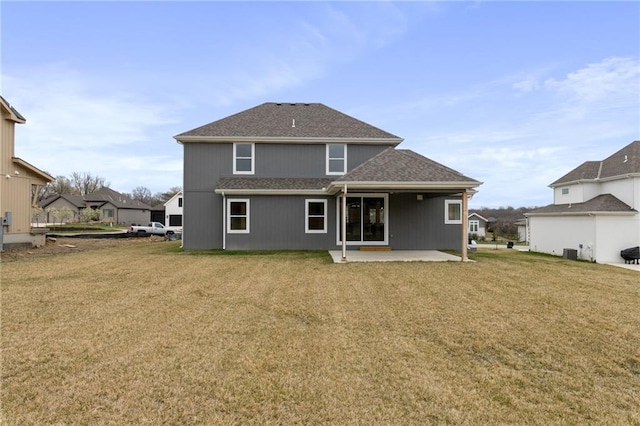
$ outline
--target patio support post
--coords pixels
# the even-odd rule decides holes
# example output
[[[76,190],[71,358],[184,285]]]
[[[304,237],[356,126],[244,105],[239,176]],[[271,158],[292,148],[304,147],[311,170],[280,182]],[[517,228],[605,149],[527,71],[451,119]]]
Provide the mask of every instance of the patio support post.
[[[347,262],[346,251],[346,214],[347,216],[346,208],[347,186],[345,183],[343,190],[342,199],[342,212],[340,220],[341,220],[341,224],[340,224],[342,232],[341,231],[342,247],[342,255],[341,262]]]
[[[466,188],[462,193],[462,213],[461,211],[462,219],[462,236],[461,257],[463,262],[468,261],[467,251],[468,237],[468,202],[468,196]]]

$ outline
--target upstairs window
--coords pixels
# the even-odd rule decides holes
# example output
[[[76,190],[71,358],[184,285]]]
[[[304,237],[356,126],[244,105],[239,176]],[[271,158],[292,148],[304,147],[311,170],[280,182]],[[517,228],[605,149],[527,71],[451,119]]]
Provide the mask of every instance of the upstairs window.
[[[563,196],[564,195],[568,195],[569,193],[569,188],[562,188],[561,192]]]
[[[462,224],[462,200],[445,200],[445,224]]]
[[[255,144],[251,143],[234,143],[233,147],[234,151],[234,155],[233,174],[254,174]]]
[[[307,199],[305,206],[305,233],[326,233],[327,231],[326,222],[327,200],[321,200]]]
[[[346,173],[347,155],[347,148],[346,144],[326,144],[326,175],[341,175]]]

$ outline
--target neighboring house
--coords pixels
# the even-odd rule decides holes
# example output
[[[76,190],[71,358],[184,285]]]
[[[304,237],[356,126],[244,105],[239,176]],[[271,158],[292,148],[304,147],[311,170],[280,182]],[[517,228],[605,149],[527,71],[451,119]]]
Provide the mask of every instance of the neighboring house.
[[[487,219],[476,213],[471,213],[468,217],[468,232],[471,236],[471,234],[475,234],[479,237],[485,237],[486,235]]]
[[[565,249],[577,250],[578,258],[601,262],[621,262],[620,250],[640,245],[640,141],[635,141],[601,161],[587,161],[549,185],[554,190],[554,203],[525,214],[528,219],[531,250],[562,255]]]
[[[39,230],[31,227],[32,209],[34,207],[39,187],[53,181],[53,177],[25,161],[15,156],[15,124],[22,124],[26,122],[25,118],[4,99],[0,96],[0,108],[2,116],[0,134],[1,147],[0,152],[0,215],[2,219],[2,226],[0,226],[0,249],[21,246],[41,246],[45,244],[45,234]]]
[[[183,246],[187,249],[342,249],[345,258],[346,249],[371,246],[398,249],[460,249],[466,260],[467,199],[481,183],[412,151],[395,148],[403,139],[319,103],[266,103],[175,136],[184,149],[184,177]]]
[[[42,200],[38,205],[44,210],[46,219],[49,223],[59,219],[56,215],[64,208],[70,209],[72,213],[70,220],[74,221],[78,219],[82,210],[89,208],[94,210],[97,217],[106,223],[116,223],[125,225],[129,225],[135,223],[149,223],[151,215],[150,213],[151,207],[145,204],[130,198],[116,191],[106,187],[100,189],[84,196],[68,194],[55,195]]]
[[[86,203],[82,197],[78,195],[68,194],[57,194],[46,198],[38,203],[43,210],[43,219],[44,223],[53,223],[62,219],[60,212],[66,209],[66,210],[70,211],[71,215],[68,220],[75,222],[79,220],[79,212],[86,207]]]
[[[528,229],[527,220],[528,219],[524,218],[523,219],[519,219],[514,222],[517,228],[518,240],[518,242],[528,242]]]
[[[109,188],[103,187],[83,197],[88,208],[98,210],[103,221],[117,223],[126,225],[137,224],[147,224],[150,220],[151,212],[150,214],[151,207],[139,201],[133,199]]]
[[[173,227],[182,227],[183,219],[183,192],[178,192],[172,197],[164,204],[165,210],[165,225]]]

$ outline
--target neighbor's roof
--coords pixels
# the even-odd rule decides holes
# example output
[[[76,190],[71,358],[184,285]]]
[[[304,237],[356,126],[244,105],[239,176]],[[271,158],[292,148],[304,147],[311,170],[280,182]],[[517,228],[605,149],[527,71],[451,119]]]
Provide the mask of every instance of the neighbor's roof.
[[[580,203],[562,204],[559,205],[553,204],[533,210],[525,214],[526,216],[547,215],[570,215],[596,213],[637,213],[637,211],[611,194],[601,194],[588,201]]]
[[[427,182],[434,183],[462,183],[466,186],[474,187],[479,186],[481,182],[463,175],[457,171],[441,164],[410,150],[389,148],[355,168],[334,182],[338,183],[361,182],[410,182],[423,183]]]
[[[317,178],[270,178],[248,177],[230,177],[220,179],[215,191],[218,193],[226,192],[231,193],[272,192],[276,193],[289,192],[309,192],[313,193],[318,192],[323,192],[329,185],[333,179]]]
[[[602,161],[587,161],[549,185],[552,187],[580,181],[593,181],[612,178],[621,177],[631,174],[640,174],[640,140],[631,143]]]
[[[397,144],[403,140],[399,137],[319,103],[276,103],[268,102],[249,109],[180,134],[174,137],[180,142],[199,141],[231,140],[238,138],[265,140],[345,139],[351,139],[383,142]]]
[[[3,109],[9,114],[8,118],[13,121],[17,122],[18,123],[24,123],[27,121],[26,120],[15,108],[10,105],[8,101],[1,96],[0,97],[0,104],[2,108]]]
[[[468,219],[469,219],[473,216],[475,216],[484,221],[487,222],[488,220],[482,216],[475,212],[468,215]]]
[[[84,200],[81,196],[73,194],[57,194],[46,198],[38,203],[39,205],[44,208],[52,203],[58,199],[61,198],[65,200],[74,206],[78,208],[83,208],[87,205]]]
[[[104,187],[84,196],[84,200],[88,202],[108,202],[120,209],[133,209],[150,210],[151,207],[141,202],[128,197],[110,188]]]

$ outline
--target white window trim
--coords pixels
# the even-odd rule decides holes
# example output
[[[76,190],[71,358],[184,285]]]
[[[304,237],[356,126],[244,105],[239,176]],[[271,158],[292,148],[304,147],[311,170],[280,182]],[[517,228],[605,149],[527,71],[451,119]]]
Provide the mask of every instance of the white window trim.
[[[445,204],[444,213],[445,213],[444,220],[445,218],[444,223],[447,224],[462,224],[462,200],[445,200]],[[449,206],[455,204],[459,205],[460,213],[460,219],[458,220],[450,220],[448,215],[449,213]]]
[[[305,199],[305,233],[314,234],[327,233],[327,199]],[[323,203],[324,207],[324,213],[323,217],[324,221],[322,230],[309,229],[309,217],[321,217],[317,215],[310,216],[309,211],[309,203]]]
[[[468,228],[470,233],[475,233],[479,232],[480,227],[479,224],[479,220],[469,220]],[[475,230],[471,229],[473,228],[473,225],[475,225]]]
[[[233,143],[233,174],[237,174],[252,175],[255,173],[255,143]],[[237,150],[236,149],[237,145],[247,145],[247,144],[251,145],[251,171],[237,171],[237,159],[247,159],[247,157],[237,157],[236,154]]]
[[[343,175],[346,173],[347,165],[347,144],[326,144],[326,174],[329,175]],[[329,167],[330,161],[329,153],[330,151],[330,146],[332,145],[342,145],[343,147],[343,159],[344,161],[343,166],[343,170],[339,172],[331,172]]]
[[[389,206],[389,193],[348,193],[347,198],[353,197],[368,198],[384,198],[385,214],[385,218],[384,241],[365,241],[361,239],[360,241],[346,241],[346,246],[353,245],[367,246],[380,245],[389,245],[389,225],[390,221]],[[340,214],[340,208],[342,204],[342,200],[341,196],[336,196],[336,245],[342,245],[341,236],[341,228],[342,224]]]
[[[246,234],[250,233],[250,200],[246,199],[228,198],[227,201],[226,217],[227,225],[227,233],[234,234]],[[240,217],[241,216],[231,214],[231,208],[230,204],[233,202],[246,202],[246,230],[231,230],[231,218],[236,216]]]

